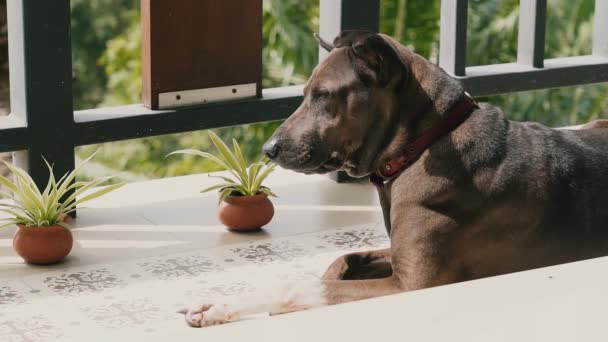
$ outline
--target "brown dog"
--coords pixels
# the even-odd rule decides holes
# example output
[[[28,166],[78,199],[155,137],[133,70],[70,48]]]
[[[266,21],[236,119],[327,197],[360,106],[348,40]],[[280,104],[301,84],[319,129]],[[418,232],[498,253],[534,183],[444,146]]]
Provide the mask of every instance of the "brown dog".
[[[489,104],[463,107],[466,97],[462,86],[439,68],[385,35],[359,31],[345,31],[331,44],[319,39],[320,45],[331,53],[315,70],[305,86],[303,103],[264,146],[265,153],[283,167],[306,173],[322,173],[342,169],[355,178],[384,173],[381,167],[399,166],[378,190],[391,243],[390,249],[345,255],[332,264],[321,282],[290,294],[243,305],[202,305],[187,313],[190,325],[201,326],[236,320],[241,314],[264,311],[287,312],[325,304],[333,304],[457,282],[608,255],[608,129],[605,121],[588,124],[581,130],[556,130],[534,123],[509,122],[499,109]],[[390,164],[405,154],[419,137],[426,136],[454,113],[467,116],[433,137],[408,164]]]

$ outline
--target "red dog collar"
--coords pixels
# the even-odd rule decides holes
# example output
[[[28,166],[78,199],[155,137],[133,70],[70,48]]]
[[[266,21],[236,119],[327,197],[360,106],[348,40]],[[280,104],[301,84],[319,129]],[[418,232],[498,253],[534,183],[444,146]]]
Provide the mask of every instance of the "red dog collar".
[[[384,183],[395,175],[409,167],[424,151],[440,138],[457,128],[460,124],[466,120],[473,109],[478,107],[472,98],[465,92],[463,99],[453,106],[451,110],[443,116],[441,120],[412,142],[406,145],[405,149],[405,153],[384,163],[378,170],[370,175],[370,182],[378,187],[383,187]]]

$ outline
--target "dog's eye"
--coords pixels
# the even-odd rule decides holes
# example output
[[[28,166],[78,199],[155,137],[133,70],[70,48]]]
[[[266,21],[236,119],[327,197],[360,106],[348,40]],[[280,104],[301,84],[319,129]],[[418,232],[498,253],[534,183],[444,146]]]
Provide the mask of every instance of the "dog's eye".
[[[321,88],[317,89],[313,89],[312,94],[313,98],[318,99],[327,98],[330,96],[330,92],[327,89]]]

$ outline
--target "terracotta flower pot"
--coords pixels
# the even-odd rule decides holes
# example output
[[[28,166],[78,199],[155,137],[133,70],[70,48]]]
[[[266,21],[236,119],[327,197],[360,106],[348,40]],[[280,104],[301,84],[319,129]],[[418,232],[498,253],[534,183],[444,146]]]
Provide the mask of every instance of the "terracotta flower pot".
[[[274,208],[272,203],[268,198],[266,194],[259,194],[252,196],[229,196],[220,203],[218,210],[218,215],[221,222],[230,229],[240,231],[256,230],[267,224],[272,218],[274,214]]]
[[[48,227],[26,227],[19,224],[19,229],[14,236],[13,241],[13,248],[27,263],[44,265],[58,262],[68,255],[72,248],[73,244],[73,238],[69,229],[59,225]]]

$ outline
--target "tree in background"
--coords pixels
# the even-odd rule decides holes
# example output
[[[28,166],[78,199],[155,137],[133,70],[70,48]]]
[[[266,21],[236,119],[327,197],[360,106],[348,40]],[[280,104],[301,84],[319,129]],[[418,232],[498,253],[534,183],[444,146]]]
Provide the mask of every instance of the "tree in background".
[[[139,5],[139,0],[71,0],[71,9],[73,72],[74,79],[73,83],[74,105],[76,109],[84,109],[96,107],[102,102],[106,96],[116,96],[107,92],[108,74],[101,63],[100,58],[106,49],[109,41],[125,36],[129,28],[138,21]],[[139,103],[139,96],[135,96],[129,99]],[[116,61],[117,65],[122,61]]]
[[[140,39],[138,0],[72,0],[75,84],[75,103],[81,107],[106,106],[140,102],[141,84]],[[311,33],[318,30],[318,0],[264,0],[264,74],[263,85],[267,87],[303,83],[316,63],[318,50]],[[576,124],[608,114],[608,85],[591,85],[494,96],[485,99],[501,107],[511,119],[538,121],[552,126]],[[143,174],[148,177],[161,177],[214,170],[205,160],[182,158],[164,159],[167,152],[182,148],[209,148],[210,144],[204,132],[193,132],[107,144],[96,159],[113,168]],[[519,0],[471,0],[469,8],[467,59],[469,65],[476,65],[511,62],[516,59]],[[439,0],[381,0],[381,32],[389,34],[431,61],[436,62],[439,48]],[[548,58],[590,53],[593,22],[593,0],[551,0],[548,7],[546,54]],[[276,122],[219,129],[218,133],[224,138],[233,136],[246,148],[244,152],[249,159],[257,156],[262,144],[277,126]],[[79,148],[79,153],[87,154],[97,147]]]

